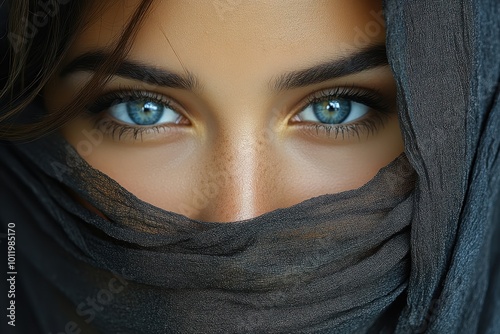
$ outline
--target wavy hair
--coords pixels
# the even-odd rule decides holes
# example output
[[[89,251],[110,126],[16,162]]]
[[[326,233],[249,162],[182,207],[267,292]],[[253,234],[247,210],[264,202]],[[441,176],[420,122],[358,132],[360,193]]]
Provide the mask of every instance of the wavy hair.
[[[76,116],[85,105],[103,86],[109,79],[109,75],[127,55],[135,38],[138,28],[152,5],[153,0],[142,0],[115,44],[110,46],[110,56],[99,65],[91,79],[82,89],[76,98],[67,106],[59,110],[50,111],[26,123],[22,114],[28,105],[40,99],[42,90],[48,81],[56,72],[77,34],[87,23],[84,18],[94,15],[83,15],[90,10],[98,12],[106,2],[82,0],[7,0],[0,9],[8,11],[6,27],[0,27],[0,31],[6,28],[6,32],[2,36],[3,43],[7,44],[0,56],[0,64],[6,72],[1,80],[0,93],[0,139],[9,141],[33,139],[56,130]],[[27,117],[33,119],[33,114]]]

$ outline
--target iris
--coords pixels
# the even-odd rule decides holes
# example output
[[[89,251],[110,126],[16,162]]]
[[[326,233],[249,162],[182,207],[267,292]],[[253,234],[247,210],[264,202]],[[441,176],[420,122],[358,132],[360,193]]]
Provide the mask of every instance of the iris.
[[[126,106],[128,115],[133,122],[139,125],[152,125],[157,123],[161,118],[164,112],[164,105],[159,103],[150,101],[139,100],[137,101],[133,101],[127,102]]]
[[[348,123],[353,123],[368,114],[370,110],[370,107],[362,103],[356,102],[352,99],[332,96],[334,97],[327,97],[312,101],[297,115],[297,118],[303,121],[332,125],[336,125]]]
[[[329,100],[318,102],[312,104],[313,111],[315,115],[321,123],[332,124],[339,124],[347,119],[351,112],[351,100],[340,99]]]
[[[110,116],[124,124],[135,125],[140,127],[155,126],[168,123],[177,124],[183,119],[181,115],[171,108],[167,102],[157,101],[156,98],[139,97],[131,96],[118,96],[122,101],[117,103],[113,103],[106,109]],[[108,98],[115,99],[117,96],[112,95]]]

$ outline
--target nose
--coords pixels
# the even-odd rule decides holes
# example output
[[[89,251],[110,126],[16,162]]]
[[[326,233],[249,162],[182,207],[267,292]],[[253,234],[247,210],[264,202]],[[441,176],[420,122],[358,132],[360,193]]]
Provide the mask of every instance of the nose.
[[[219,222],[231,222],[249,219],[283,206],[280,185],[280,165],[275,146],[275,138],[272,131],[254,127],[244,130],[241,127],[219,133],[213,138],[210,152],[207,156],[206,167],[199,174],[197,182],[199,188],[197,192],[199,209],[194,218],[202,221]]]

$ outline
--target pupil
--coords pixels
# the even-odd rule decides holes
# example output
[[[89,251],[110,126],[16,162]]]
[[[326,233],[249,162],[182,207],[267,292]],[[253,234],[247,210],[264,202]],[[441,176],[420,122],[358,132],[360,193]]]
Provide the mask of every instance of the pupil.
[[[143,111],[148,114],[154,112],[158,110],[158,107],[154,104],[151,102],[146,102],[144,106]]]
[[[331,112],[331,113],[336,112],[340,109],[340,105],[337,101],[333,101],[328,104],[327,110]]]

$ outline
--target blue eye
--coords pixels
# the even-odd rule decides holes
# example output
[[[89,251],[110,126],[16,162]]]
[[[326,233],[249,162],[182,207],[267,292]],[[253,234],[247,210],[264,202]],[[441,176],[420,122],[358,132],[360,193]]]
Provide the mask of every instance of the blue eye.
[[[354,102],[351,100],[344,98],[330,98],[320,101],[311,103],[301,112],[296,116],[302,121],[320,122],[320,123],[332,125],[338,124],[349,123],[362,117],[368,113],[371,108],[361,103]]]
[[[177,124],[181,120],[182,116],[164,104],[156,101],[144,99],[138,99],[115,104],[108,108],[109,115],[124,123],[133,125],[146,126],[158,125],[165,123],[173,123]]]

